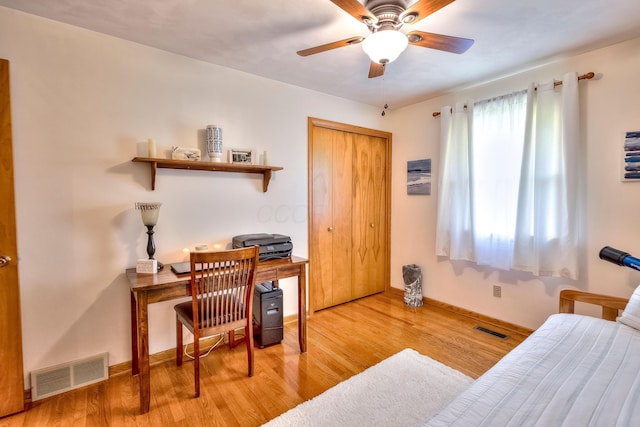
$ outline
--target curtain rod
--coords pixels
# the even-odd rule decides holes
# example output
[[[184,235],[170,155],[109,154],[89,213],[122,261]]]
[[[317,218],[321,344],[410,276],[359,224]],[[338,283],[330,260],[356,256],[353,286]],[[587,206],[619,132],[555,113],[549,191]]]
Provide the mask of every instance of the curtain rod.
[[[591,79],[595,77],[595,75],[592,71],[580,76],[579,75],[578,80],[580,80]],[[560,80],[561,81],[554,81],[554,87],[559,86],[563,84],[564,83]],[[433,112],[432,115],[434,118],[440,116],[441,112]],[[466,108],[466,105],[463,107]]]

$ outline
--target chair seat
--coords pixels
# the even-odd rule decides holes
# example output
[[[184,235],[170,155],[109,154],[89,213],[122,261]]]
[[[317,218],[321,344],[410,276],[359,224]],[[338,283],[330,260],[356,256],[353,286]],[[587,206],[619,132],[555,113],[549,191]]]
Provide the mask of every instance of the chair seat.
[[[208,313],[199,312],[201,317],[197,320],[200,328],[207,327],[212,327],[229,323],[239,320],[243,317],[244,307],[243,302],[237,303],[237,299],[233,296],[216,296],[212,297],[207,297],[205,304],[213,304],[214,307],[219,306],[224,306],[229,303],[232,305],[237,304],[236,309],[233,313],[222,309],[223,313],[210,317]],[[187,301],[174,306],[177,315],[186,321],[193,329],[193,308],[192,301]]]

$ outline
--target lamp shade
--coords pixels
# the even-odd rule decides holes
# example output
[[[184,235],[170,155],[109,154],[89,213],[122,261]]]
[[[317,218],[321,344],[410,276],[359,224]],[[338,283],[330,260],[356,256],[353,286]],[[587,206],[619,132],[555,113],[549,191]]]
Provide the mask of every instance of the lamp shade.
[[[158,202],[136,202],[135,207],[136,209],[141,211],[142,219],[144,226],[156,226],[159,214],[159,209],[162,203]]]
[[[393,30],[381,30],[371,34],[364,41],[362,45],[364,51],[370,58],[374,62],[381,64],[389,63],[395,60],[406,48],[408,44],[408,38],[403,32]]]

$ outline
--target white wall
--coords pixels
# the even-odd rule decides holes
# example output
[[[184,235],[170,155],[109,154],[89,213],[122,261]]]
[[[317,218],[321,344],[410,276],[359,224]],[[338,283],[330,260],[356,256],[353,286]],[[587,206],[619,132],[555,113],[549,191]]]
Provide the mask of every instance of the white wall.
[[[622,183],[619,177],[619,154],[625,131],[640,131],[640,38],[563,60],[515,75],[459,91],[396,111],[393,116],[393,189],[391,269],[392,273],[392,286],[402,288],[402,265],[415,263],[423,267],[423,295],[530,328],[538,327],[550,313],[557,312],[559,289],[574,287],[595,292],[628,297],[640,280],[640,273],[599,260],[598,252],[606,244],[640,256],[638,217],[640,210],[640,183]],[[445,106],[469,99],[482,99],[526,88],[530,81],[543,82],[561,78],[566,71],[576,71],[581,74],[591,71],[602,74],[602,79],[580,82],[583,147],[583,183],[586,196],[583,211],[585,225],[581,253],[581,276],[577,282],[557,279],[537,279],[530,275],[479,267],[469,263],[455,263],[435,257],[435,239],[438,187],[440,122],[431,115]],[[406,161],[422,158],[432,158],[432,196],[406,196]],[[502,285],[502,299],[491,296],[493,284]]]
[[[145,256],[146,236],[139,212],[134,210],[135,201],[159,201],[163,203],[155,235],[157,247],[156,258],[166,263],[188,259],[182,248],[203,244],[227,246],[233,235],[256,232],[291,234],[296,255],[307,256],[307,116],[311,116],[379,129],[383,128],[379,109],[216,66],[0,7],[0,57],[10,59],[16,200],[25,372],[108,351],[111,365],[130,360],[129,288],[123,271]],[[225,147],[247,147],[268,151],[270,164],[283,166],[285,170],[274,173],[268,192],[263,194],[260,176],[209,172],[158,170],[155,192],[150,191],[149,165],[131,163],[140,142],[154,137],[160,153],[175,145],[203,148],[203,130],[209,123],[223,127]],[[155,353],[175,346],[174,301],[150,306],[150,352]],[[285,297],[285,315],[296,313],[297,290],[293,279],[281,281]]]

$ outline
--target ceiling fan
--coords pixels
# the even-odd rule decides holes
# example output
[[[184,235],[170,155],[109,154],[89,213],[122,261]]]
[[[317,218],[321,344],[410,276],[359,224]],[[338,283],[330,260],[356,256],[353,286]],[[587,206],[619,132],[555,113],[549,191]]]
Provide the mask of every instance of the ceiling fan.
[[[461,54],[470,48],[475,40],[419,31],[413,31],[406,33],[400,31],[404,24],[414,24],[454,1],[455,0],[419,0],[407,7],[407,0],[365,0],[364,5],[357,0],[330,0],[336,5],[367,26],[372,34],[365,37],[358,36],[302,50],[296,53],[301,56],[307,56],[341,47],[362,43],[364,52],[370,57],[371,61],[368,78],[383,76],[385,69],[385,65],[396,59],[409,44],[416,46],[434,49]]]

